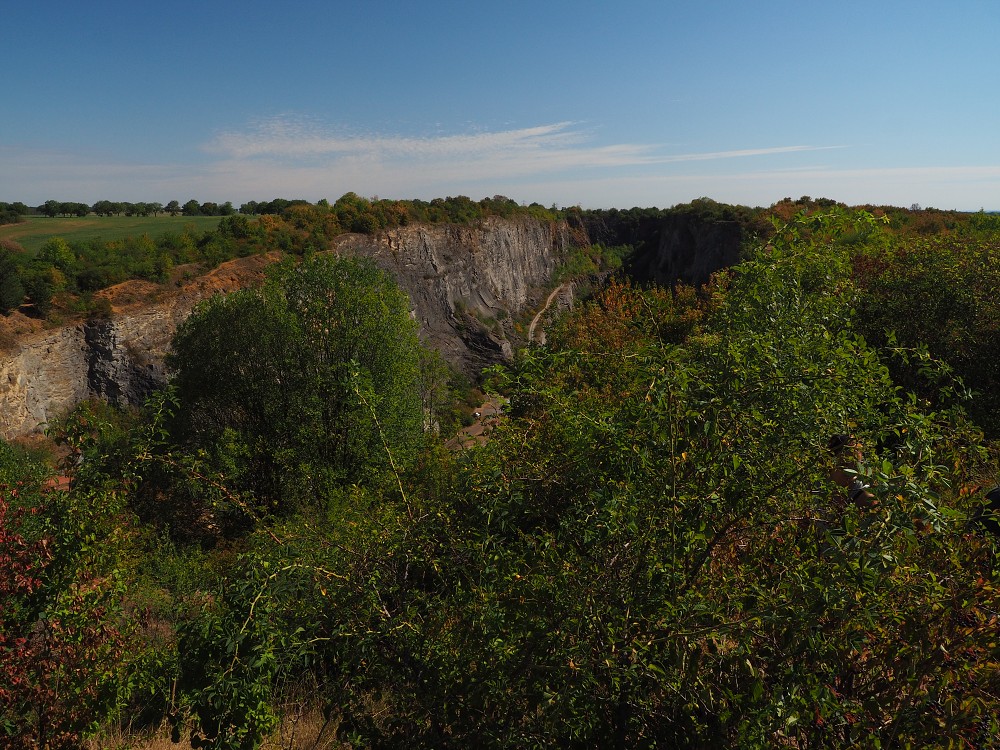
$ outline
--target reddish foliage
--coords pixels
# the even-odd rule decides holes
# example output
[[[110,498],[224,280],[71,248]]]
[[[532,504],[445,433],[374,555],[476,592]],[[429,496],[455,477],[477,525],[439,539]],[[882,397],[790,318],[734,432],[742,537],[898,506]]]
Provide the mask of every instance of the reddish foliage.
[[[83,731],[97,719],[99,708],[112,699],[113,681],[108,681],[109,667],[123,658],[124,640],[117,628],[105,620],[106,614],[96,581],[82,576],[61,591],[48,590],[46,576],[53,564],[52,541],[45,537],[30,539],[22,532],[26,521],[42,512],[39,507],[12,507],[9,498],[18,492],[11,489],[6,496],[0,495],[0,745],[11,750],[58,750],[79,747]]]
[[[594,302],[585,306],[570,318],[561,330],[555,333],[555,346],[593,352],[620,352],[649,342],[651,338],[674,342],[681,341],[694,330],[704,314],[705,304],[693,287],[678,286],[674,291],[660,288],[641,290],[625,283],[613,280],[596,295]]]

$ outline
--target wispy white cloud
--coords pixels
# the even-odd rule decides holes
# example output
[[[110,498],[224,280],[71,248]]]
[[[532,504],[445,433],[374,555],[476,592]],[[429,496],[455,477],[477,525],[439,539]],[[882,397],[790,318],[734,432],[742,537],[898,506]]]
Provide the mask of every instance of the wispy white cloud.
[[[775,155],[835,148],[800,145],[694,153],[665,154],[661,146],[649,144],[592,145],[592,136],[574,122],[559,122],[527,128],[474,133],[415,137],[375,135],[346,135],[327,132],[312,123],[291,117],[279,117],[257,123],[246,130],[221,133],[206,144],[205,150],[230,161],[265,160],[292,165],[305,160],[335,168],[354,161],[405,168],[417,161],[424,170],[429,163],[440,176],[479,174],[486,179],[514,175],[542,174],[573,169],[604,169]]]
[[[204,146],[206,151],[237,159],[259,157],[284,158],[317,157],[431,158],[488,153],[513,149],[530,151],[545,148],[565,148],[582,140],[581,134],[570,130],[571,123],[566,122],[514,130],[427,137],[413,137],[366,135],[341,135],[330,133],[306,121],[295,118],[279,117],[259,122],[247,130],[221,133]]]
[[[830,150],[844,148],[844,146],[815,146],[797,145],[790,146],[750,149],[671,155],[661,157],[656,163],[673,163],[695,161],[702,161],[761,156],[772,156],[782,154]]]
[[[253,123],[244,129],[220,133],[202,147],[215,160],[205,167],[201,184],[230,188],[256,186],[255,193],[334,198],[350,189],[361,194],[424,198],[451,194],[492,195],[501,192],[523,199],[536,200],[532,185],[546,180],[576,184],[580,192],[592,193],[586,186],[625,175],[665,175],[693,169],[698,162],[748,161],[840,148],[835,146],[787,145],[702,152],[670,151],[660,144],[599,143],[595,134],[579,123],[564,121],[523,128],[414,137],[336,132],[307,119],[283,116]],[[594,205],[621,205],[613,195]],[[569,204],[584,201],[567,190]]]

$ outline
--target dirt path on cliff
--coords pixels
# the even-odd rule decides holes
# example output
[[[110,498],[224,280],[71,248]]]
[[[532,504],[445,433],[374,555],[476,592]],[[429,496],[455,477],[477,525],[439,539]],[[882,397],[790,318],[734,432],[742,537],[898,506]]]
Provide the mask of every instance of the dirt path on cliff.
[[[529,344],[533,342],[535,329],[541,317],[548,309],[555,298],[564,288],[567,284],[563,283],[556,287],[549,295],[543,307],[533,318],[529,326],[527,340]],[[544,343],[544,339],[543,341],[539,343]]]
[[[446,443],[449,449],[456,451],[485,444],[492,429],[501,415],[506,399],[502,397],[489,397],[474,414],[474,420],[472,424],[459,430],[457,434]],[[568,285],[564,283],[559,285],[549,294],[543,307],[536,314],[531,321],[528,331],[527,339],[530,344],[534,339],[535,331],[541,318],[551,305],[557,296]],[[545,332],[540,332],[543,337]]]

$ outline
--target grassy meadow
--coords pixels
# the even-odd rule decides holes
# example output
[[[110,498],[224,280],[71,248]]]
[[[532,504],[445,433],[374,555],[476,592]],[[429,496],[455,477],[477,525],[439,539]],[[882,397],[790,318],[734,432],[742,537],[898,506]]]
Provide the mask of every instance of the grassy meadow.
[[[124,216],[101,217],[93,214],[86,217],[29,217],[24,222],[0,226],[0,239],[10,239],[20,244],[29,253],[34,254],[51,237],[58,236],[70,243],[98,239],[109,241],[132,235],[147,234],[154,238],[158,237],[169,231],[179,231],[189,225],[201,232],[213,229],[219,224],[220,216],[176,216],[162,215],[154,217]]]

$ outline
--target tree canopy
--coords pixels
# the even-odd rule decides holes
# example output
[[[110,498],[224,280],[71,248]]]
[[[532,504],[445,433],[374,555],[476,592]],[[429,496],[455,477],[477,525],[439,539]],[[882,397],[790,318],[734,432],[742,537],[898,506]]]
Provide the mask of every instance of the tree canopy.
[[[419,340],[409,312],[409,300],[392,279],[368,261],[317,255],[298,264],[286,263],[273,270],[263,288],[216,297],[201,305],[176,333],[172,360],[186,434],[196,443],[211,448],[237,487],[249,489],[273,504],[287,502],[289,494],[307,498],[322,493],[329,483],[357,482],[388,465],[387,444],[401,463],[411,455],[423,426],[418,387]]]

